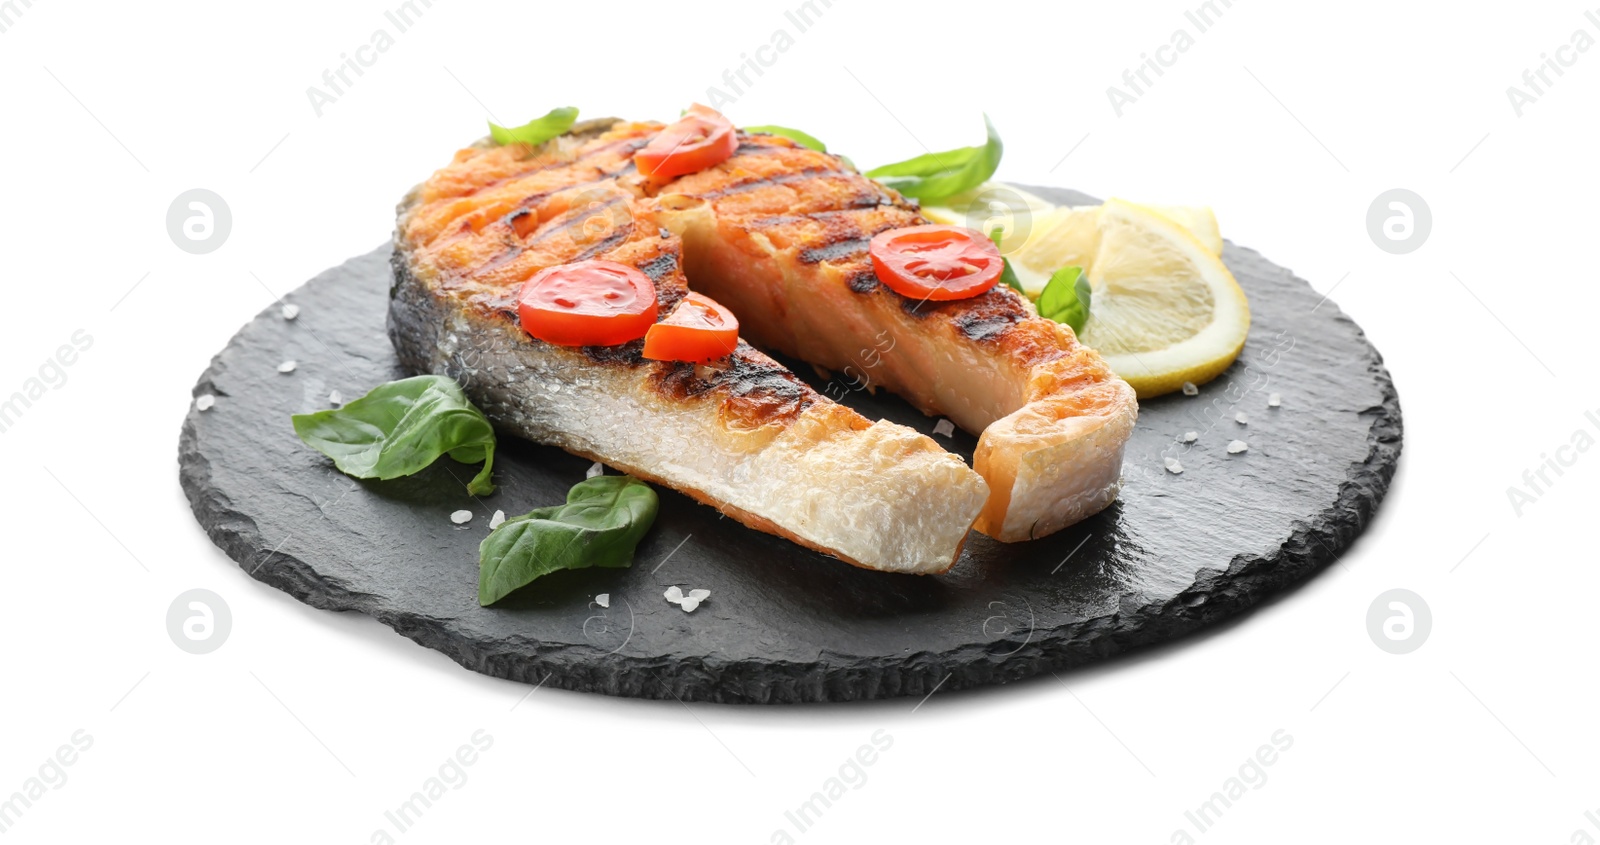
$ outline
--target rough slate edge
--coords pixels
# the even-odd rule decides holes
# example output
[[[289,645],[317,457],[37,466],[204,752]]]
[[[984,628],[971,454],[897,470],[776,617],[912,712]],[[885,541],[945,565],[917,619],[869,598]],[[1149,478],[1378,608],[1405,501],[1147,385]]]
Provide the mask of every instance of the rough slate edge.
[[[441,651],[466,668],[491,676],[571,690],[634,697],[740,703],[856,700],[894,696],[921,696],[936,688],[946,692],[1014,681],[1111,657],[1141,646],[1163,643],[1241,613],[1331,563],[1350,546],[1373,517],[1392,480],[1400,455],[1402,427],[1397,392],[1377,350],[1368,343],[1367,371],[1379,388],[1383,402],[1361,413],[1370,418],[1367,459],[1353,465],[1332,506],[1298,527],[1274,555],[1236,557],[1226,571],[1201,569],[1194,584],[1169,601],[1122,608],[1118,612],[1045,631],[1010,653],[996,653],[993,642],[935,655],[921,653],[898,659],[857,660],[856,668],[828,672],[826,664],[794,665],[788,673],[777,673],[773,661],[744,661],[711,665],[702,660],[662,660],[671,675],[640,669],[638,659],[597,658],[591,650],[568,658],[564,648],[539,649],[546,676],[539,677],[457,637],[438,635],[435,620],[389,608],[378,596],[348,591],[323,579],[306,562],[280,552],[268,568],[249,564],[266,545],[253,521],[204,493],[210,465],[199,451],[194,426],[199,412],[191,408],[180,438],[180,480],[197,518],[213,541],[253,577],[278,588],[316,608],[364,612],[420,644]],[[221,365],[220,352],[194,389],[195,395],[215,391],[212,372]],[[1256,252],[1229,244],[1230,258],[1273,266]],[[1360,341],[1366,336],[1342,311],[1333,318],[1351,325]]]

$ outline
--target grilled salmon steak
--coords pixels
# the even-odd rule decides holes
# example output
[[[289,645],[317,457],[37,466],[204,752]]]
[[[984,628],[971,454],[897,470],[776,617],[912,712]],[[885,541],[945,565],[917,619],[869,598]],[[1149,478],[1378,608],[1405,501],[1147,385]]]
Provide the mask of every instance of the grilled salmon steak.
[[[1137,413],[1133,392],[1064,326],[1039,317],[1024,298],[1001,285],[970,299],[926,303],[897,294],[877,281],[867,250],[869,238],[881,231],[926,223],[915,206],[831,156],[774,136],[741,134],[733,156],[702,171],[663,180],[641,176],[631,157],[663,129],[661,124],[595,120],[540,147],[475,145],[408,195],[400,208],[389,324],[394,345],[408,368],[452,375],[498,426],[680,490],[749,525],[869,568],[914,573],[943,572],[954,562],[969,525],[1006,542],[1042,536],[1094,514],[1115,500],[1123,451]],[[817,393],[742,339],[733,355],[708,366],[644,360],[639,341],[614,347],[558,347],[530,338],[517,323],[517,296],[522,283],[544,268],[592,258],[631,264],[653,280],[664,316],[692,287],[731,308],[749,341],[901,395],[926,413],[942,415],[981,437],[972,468],[916,431],[884,421],[873,422]]]
[[[924,434],[886,421],[872,421],[816,392],[775,361],[741,341],[731,355],[707,365],[643,359],[643,340],[607,347],[565,347],[533,339],[518,324],[518,293],[523,282],[542,269],[588,259],[604,259],[638,268],[654,283],[662,319],[687,295],[681,241],[641,211],[647,188],[630,159],[662,126],[606,122],[584,124],[535,150],[525,145],[478,146],[460,151],[454,161],[408,195],[400,206],[388,324],[391,338],[403,364],[412,370],[450,375],[497,426],[681,491],[748,525],[867,568],[921,574],[944,572],[952,565],[989,492],[982,478]]]

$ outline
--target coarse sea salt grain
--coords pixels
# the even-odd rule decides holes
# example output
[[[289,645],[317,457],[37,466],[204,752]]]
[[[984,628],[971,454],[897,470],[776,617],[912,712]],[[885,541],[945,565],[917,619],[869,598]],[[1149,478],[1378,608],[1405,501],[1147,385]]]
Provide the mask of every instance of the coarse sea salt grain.
[[[285,320],[294,320],[299,316],[300,308],[297,304],[287,303],[283,305],[281,310],[282,316]]]
[[[1277,393],[1270,393],[1267,404],[1271,408],[1278,408],[1281,404],[1281,396]]]
[[[664,593],[666,600],[681,607],[686,612],[692,612],[702,602],[710,597],[710,591],[705,589],[692,589],[686,596],[678,586],[674,585],[668,588]]]
[[[287,374],[294,372],[298,364],[293,360],[286,360],[277,367],[279,373]]]
[[[1183,468],[1181,464],[1176,458],[1165,458],[1165,466],[1168,472],[1175,474],[1180,474],[1183,472]]]
[[[1228,454],[1236,454],[1244,452],[1248,450],[1248,443],[1237,439],[1230,442],[1227,447]]]
[[[215,403],[215,397],[211,394],[203,394],[195,399],[195,406],[198,411],[208,411]]]
[[[1237,413],[1235,418],[1237,423],[1244,425],[1248,425],[1248,418],[1247,414],[1243,412]]]
[[[1182,436],[1182,441],[1186,443],[1193,443],[1197,441],[1199,434],[1195,431],[1188,431]]]
[[[496,510],[490,521],[489,526],[492,530],[499,527],[501,525],[506,521],[506,516],[503,510]]]
[[[936,424],[933,430],[935,434],[941,435],[947,437],[953,436],[954,426],[948,419],[940,419]]]
[[[450,518],[452,522],[458,525],[464,524],[470,521],[473,517],[472,511],[463,509],[464,510],[458,510],[452,513]]]
[[[609,608],[610,604],[610,597],[609,593],[603,593],[595,596],[595,603],[602,608]]]
[[[1185,396],[1198,396],[1199,390],[1197,386],[1190,382],[1184,382],[1182,386],[1182,391]]]
[[[603,464],[599,462],[595,462],[586,472],[586,478],[594,478],[604,474],[604,468]]]
[[[328,402],[334,406],[343,406],[343,401],[342,394],[337,389],[330,392],[328,398]]]

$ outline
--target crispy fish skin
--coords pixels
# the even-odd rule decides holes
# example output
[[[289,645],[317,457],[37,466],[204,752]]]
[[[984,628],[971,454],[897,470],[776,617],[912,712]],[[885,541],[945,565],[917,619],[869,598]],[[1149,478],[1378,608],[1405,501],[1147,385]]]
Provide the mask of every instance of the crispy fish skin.
[[[1005,542],[1044,536],[1091,516],[1112,503],[1120,489],[1122,456],[1137,416],[1135,393],[1065,326],[1041,317],[1024,297],[1001,285],[970,299],[924,303],[893,292],[878,281],[867,249],[872,236],[884,230],[925,223],[914,204],[844,165],[837,157],[801,147],[785,137],[745,135],[735,157],[659,188],[641,205],[684,241],[687,273],[698,289],[732,309],[751,342],[892,390],[930,415],[943,415],[980,438],[973,468],[987,480],[990,495],[975,528]]]
[[[500,429],[555,446],[683,492],[750,526],[867,568],[924,575],[949,570],[988,495],[984,479],[924,435],[894,423],[870,421],[818,394],[770,358],[742,342],[731,357],[708,366],[643,360],[641,340],[617,347],[560,348],[531,338],[520,328],[515,303],[519,284],[541,268],[593,257],[637,266],[655,281],[662,318],[686,294],[681,243],[638,206],[649,186],[632,169],[631,156],[661,125],[591,122],[533,152],[525,147],[472,147],[408,195],[399,208],[387,329],[403,365],[414,371],[450,374]]]

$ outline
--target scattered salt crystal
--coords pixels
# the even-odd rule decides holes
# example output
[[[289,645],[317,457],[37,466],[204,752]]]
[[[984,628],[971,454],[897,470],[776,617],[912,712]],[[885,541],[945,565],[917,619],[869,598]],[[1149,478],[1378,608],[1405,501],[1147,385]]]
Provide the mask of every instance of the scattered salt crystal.
[[[1277,393],[1270,393],[1267,404],[1271,408],[1276,408],[1281,406],[1281,396]]]
[[[665,239],[670,237],[671,233],[666,227],[659,227],[658,233],[660,238]]]
[[[1182,441],[1186,443],[1193,443],[1197,441],[1199,434],[1195,431],[1188,431],[1182,436]]]
[[[284,319],[291,321],[296,319],[300,312],[300,308],[297,304],[287,303],[282,306],[281,312]]]
[[[491,519],[489,525],[491,530],[497,528],[507,520],[503,510],[496,510]]]
[[[1177,459],[1169,457],[1165,459],[1165,466],[1168,472],[1175,474],[1180,474],[1183,472],[1183,468],[1181,464]]]
[[[1227,451],[1230,454],[1236,454],[1244,452],[1248,450],[1248,444],[1244,441],[1235,439],[1228,444]]]
[[[215,397],[211,394],[205,394],[198,397],[195,402],[195,406],[198,411],[208,411],[215,403]]]
[[[278,365],[278,372],[285,374],[292,373],[296,369],[297,363],[293,360],[287,360]]]
[[[334,406],[343,406],[343,401],[342,394],[337,390],[332,390],[328,397],[328,402]]]
[[[609,608],[610,604],[610,598],[609,593],[603,593],[595,596],[595,603],[602,608]]]
[[[1235,418],[1237,423],[1244,425],[1248,425],[1248,418],[1247,414],[1243,412],[1237,413]]]
[[[593,478],[601,476],[604,474],[604,468],[603,464],[599,462],[595,462],[586,472],[586,478]]]
[[[473,517],[472,511],[463,509],[464,510],[458,510],[452,513],[450,518],[453,523],[459,525],[469,522]]]
[[[949,437],[953,435],[954,427],[952,423],[947,419],[940,419],[936,424],[933,430],[935,434]]]
[[[561,391],[562,387],[560,383],[552,382],[546,385],[547,390],[552,393],[558,393]]]
[[[1182,386],[1182,391],[1185,396],[1198,396],[1199,390],[1197,386],[1190,382],[1184,382]]]
[[[692,612],[699,604],[710,596],[710,590],[698,589],[691,590],[686,596],[678,586],[674,585],[668,588],[664,593],[666,600],[681,607],[686,612]]]

